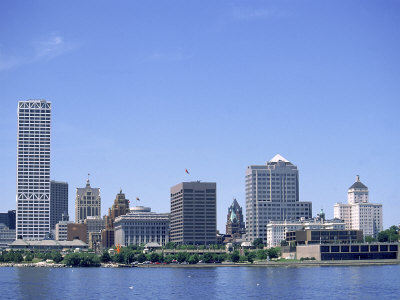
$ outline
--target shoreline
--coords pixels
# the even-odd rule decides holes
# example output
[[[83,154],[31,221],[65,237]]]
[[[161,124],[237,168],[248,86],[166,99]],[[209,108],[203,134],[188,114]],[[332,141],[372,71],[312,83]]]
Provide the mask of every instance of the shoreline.
[[[210,264],[185,264],[153,265],[137,265],[137,267],[142,268],[169,268],[167,267],[176,268],[201,268],[224,267],[309,267],[332,266],[357,266],[396,265],[400,264],[400,259],[394,260],[367,260],[361,261],[357,260],[337,261],[333,261],[293,262],[256,262],[252,264],[248,263],[232,263]]]
[[[286,262],[266,262],[244,263],[222,263],[216,264],[212,263],[196,264],[138,264],[134,265],[114,264],[101,264],[100,268],[203,268],[226,267],[299,267],[310,267],[333,266],[367,266],[390,265],[400,265],[400,258],[395,260],[358,260],[336,261],[318,261]],[[0,267],[9,267],[30,268],[34,267],[47,268],[73,268],[62,264],[50,264],[43,262],[37,263],[0,263]],[[79,268],[85,268],[84,266]],[[98,268],[97,266],[92,268]]]

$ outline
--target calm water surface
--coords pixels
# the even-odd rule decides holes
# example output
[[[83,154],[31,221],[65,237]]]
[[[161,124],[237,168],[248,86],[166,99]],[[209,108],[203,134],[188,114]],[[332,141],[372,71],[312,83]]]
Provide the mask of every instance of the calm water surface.
[[[241,299],[245,298],[256,299],[372,299],[400,299],[400,265],[389,266],[335,267],[222,267],[210,268],[133,268],[129,269],[99,268],[0,268],[0,299],[140,299]]]

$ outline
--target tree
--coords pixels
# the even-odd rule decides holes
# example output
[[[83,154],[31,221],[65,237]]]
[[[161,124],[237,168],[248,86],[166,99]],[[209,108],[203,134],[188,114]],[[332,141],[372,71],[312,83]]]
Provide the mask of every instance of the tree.
[[[76,266],[85,267],[96,267],[100,266],[100,260],[98,256],[94,254],[90,253],[70,253],[65,256],[64,260],[66,264],[66,265],[71,266],[78,267]]]
[[[72,266],[74,267],[79,266],[80,261],[80,257],[79,257],[78,253],[70,253],[72,254],[67,254],[64,259],[67,266]]]
[[[231,261],[234,262],[238,262],[240,258],[239,252],[238,251],[234,251],[231,255]]]
[[[112,258],[114,262],[119,263],[124,263],[125,258],[123,253],[119,253],[115,254]]]
[[[108,252],[109,251],[104,251],[100,257],[100,261],[104,263],[110,262],[111,260],[111,258]]]
[[[205,253],[203,256],[203,261],[206,263],[212,263],[213,261],[213,255],[210,253]]]
[[[126,251],[124,254],[124,259],[126,264],[130,264],[135,261],[135,255],[133,251]]]
[[[187,260],[187,258],[188,254],[184,252],[179,252],[178,254],[177,252],[176,259],[179,263],[181,263]]]
[[[254,238],[253,245],[254,247],[258,249],[262,249],[264,245],[263,242],[264,241],[260,238],[256,238],[255,240]]]
[[[378,241],[381,242],[397,242],[399,239],[399,229],[398,227],[393,225],[390,228],[383,231],[379,232],[378,237]]]
[[[365,242],[370,243],[378,241],[377,240],[371,236],[366,236],[365,238]]]
[[[150,261],[154,263],[154,262],[158,262],[159,260],[160,259],[158,254],[154,252],[152,252],[150,256]]]
[[[17,262],[18,263],[23,261],[23,257],[21,253],[20,252],[16,252],[14,255],[14,262]]]
[[[176,244],[173,242],[169,242],[163,247],[166,249],[175,249],[176,248]]]
[[[137,259],[139,263],[144,263],[142,262],[146,261],[146,256],[142,253],[140,253],[137,258]]]
[[[58,263],[62,261],[63,259],[62,255],[59,252],[55,251],[53,251],[51,257],[52,255],[52,260],[56,263]]]
[[[189,258],[188,263],[191,264],[197,264],[199,262],[199,258],[197,254],[193,254],[195,255],[191,255]]]
[[[168,264],[172,262],[175,258],[175,256],[173,255],[166,255],[164,259],[164,262]]]
[[[274,247],[276,248],[269,248],[267,251],[269,257],[272,258],[277,258],[279,257],[281,252],[279,247]]]
[[[247,252],[246,254],[248,262],[253,263],[255,258],[256,258],[256,254],[253,250],[252,252]]]
[[[281,246],[288,246],[288,242],[286,240],[282,240],[280,243]]]
[[[265,251],[261,249],[256,251],[256,256],[259,260],[263,260],[267,259],[267,255],[268,257],[267,251]]]

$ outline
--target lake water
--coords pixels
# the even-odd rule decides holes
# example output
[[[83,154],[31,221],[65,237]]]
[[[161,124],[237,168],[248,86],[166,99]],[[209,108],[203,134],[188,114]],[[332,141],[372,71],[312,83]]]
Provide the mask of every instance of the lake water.
[[[136,299],[245,299],[322,299],[400,299],[400,265],[386,265],[388,266],[316,267],[226,267],[204,268],[56,268],[16,268],[0,267],[0,281],[1,299]]]

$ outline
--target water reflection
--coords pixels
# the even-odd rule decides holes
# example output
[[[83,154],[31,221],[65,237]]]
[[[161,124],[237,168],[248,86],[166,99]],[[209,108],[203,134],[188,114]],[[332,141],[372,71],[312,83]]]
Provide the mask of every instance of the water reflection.
[[[0,298],[15,299],[126,299],[132,298],[153,299],[239,299],[243,298],[264,299],[310,299],[326,297],[330,299],[358,299],[363,298],[396,299],[400,293],[400,265],[392,266],[342,267],[226,267],[204,268],[128,268],[124,269],[90,268],[0,268],[0,287],[2,291],[6,291]]]
[[[18,290],[19,294],[17,298],[22,299],[45,299],[49,298],[49,284],[51,284],[50,276],[53,270],[52,268],[28,268],[19,267],[15,268],[16,273],[16,281],[18,285]]]

